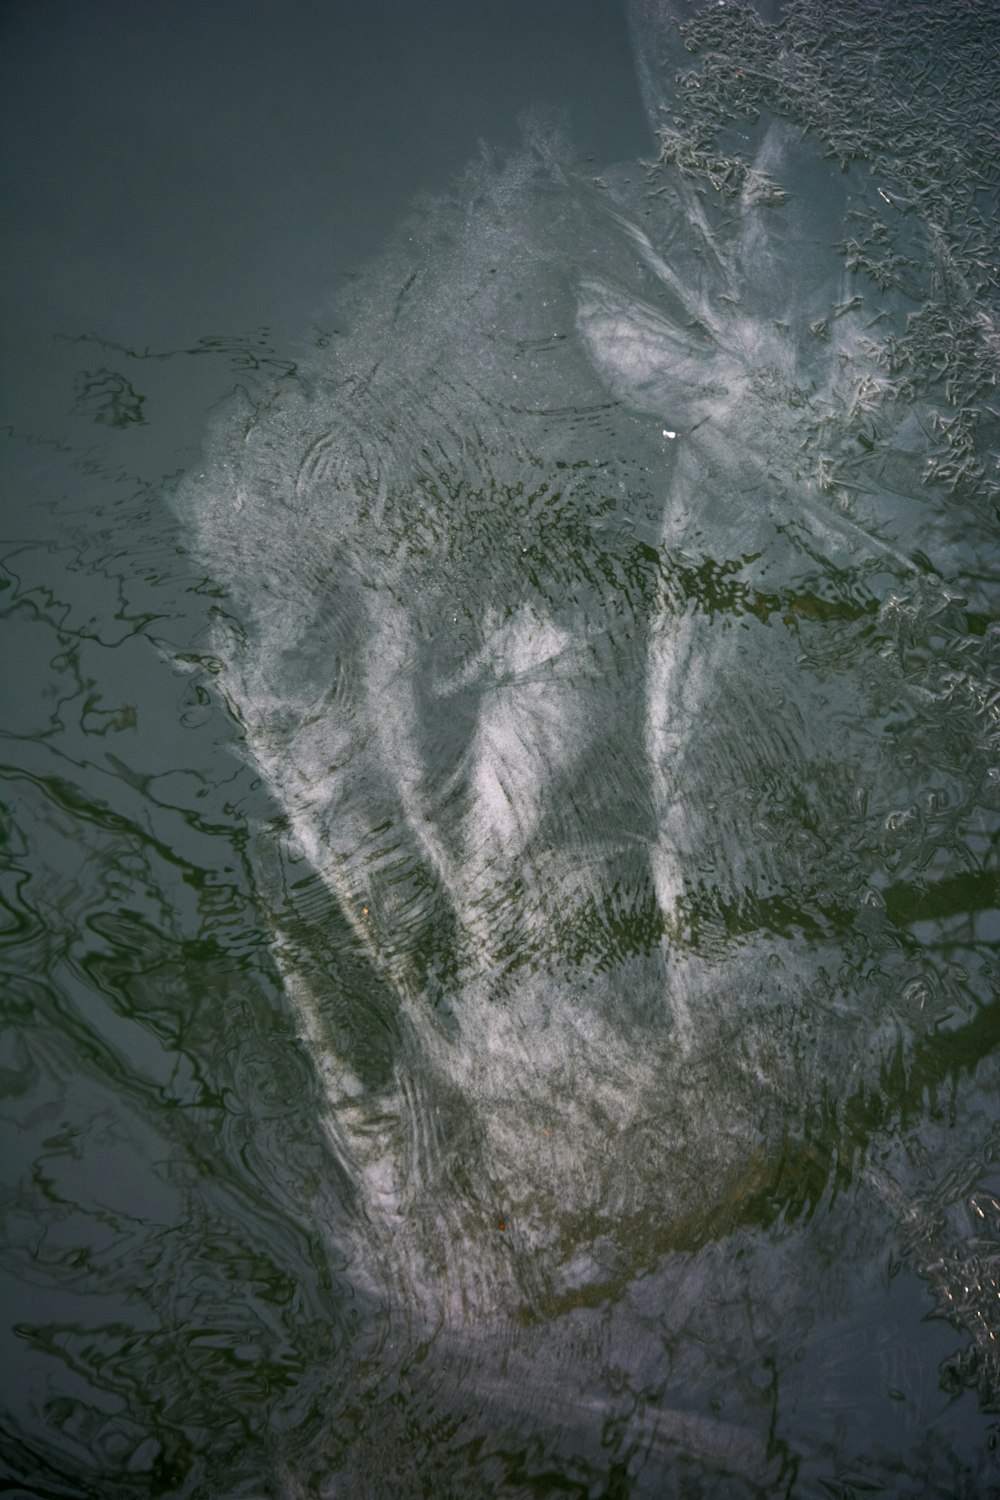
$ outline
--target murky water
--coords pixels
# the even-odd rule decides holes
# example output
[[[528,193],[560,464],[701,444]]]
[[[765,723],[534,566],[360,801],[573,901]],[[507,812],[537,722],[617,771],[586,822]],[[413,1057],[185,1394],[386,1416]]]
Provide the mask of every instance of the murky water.
[[[293,282],[274,291],[276,331],[201,335],[176,354],[149,345],[136,313],[85,335],[68,321],[44,368],[74,386],[69,424],[44,411],[13,423],[16,520],[5,548],[5,1095],[7,1193],[4,1460],[16,1493],[56,1495],[982,1495],[998,1484],[1000,1194],[997,1092],[998,500],[997,12],[989,5],[691,7],[639,1],[570,49],[595,116],[565,121],[556,84],[445,185],[421,196],[338,290],[302,313]],[[627,160],[591,152],[629,112],[637,142]],[[585,70],[604,47],[613,84],[599,101]],[[294,67],[277,55],[278,98],[294,97]]]

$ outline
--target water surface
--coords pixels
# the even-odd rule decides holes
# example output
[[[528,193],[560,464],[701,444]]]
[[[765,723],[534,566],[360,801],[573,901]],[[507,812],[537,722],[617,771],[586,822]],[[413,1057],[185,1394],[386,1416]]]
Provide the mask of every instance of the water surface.
[[[997,1332],[997,499],[996,18],[989,7],[671,8],[640,0],[628,10],[485,6],[476,18],[251,6],[240,29],[181,13],[182,27],[13,16],[29,149],[11,165],[12,246],[30,297],[13,315],[7,583],[5,1103],[7,1182],[4,1463],[22,1494],[341,1495],[981,1494],[996,1482]],[[59,164],[48,201],[39,167]]]

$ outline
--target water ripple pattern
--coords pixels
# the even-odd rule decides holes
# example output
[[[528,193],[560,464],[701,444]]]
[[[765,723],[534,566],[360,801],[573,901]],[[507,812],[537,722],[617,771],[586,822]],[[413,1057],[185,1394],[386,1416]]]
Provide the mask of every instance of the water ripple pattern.
[[[793,1294],[762,1289],[787,1249],[778,1227],[823,1216],[842,1272],[889,1233],[962,1338],[948,1377],[997,1400],[995,1212],[988,1171],[996,1135],[982,1094],[995,1084],[997,510],[995,104],[984,79],[977,17],[918,6],[885,18],[868,6],[789,6],[774,26],[740,3],[709,6],[684,23],[640,2],[632,23],[657,146],[647,162],[587,174],[552,121],[530,120],[521,156],[475,163],[449,199],[422,206],[338,312],[344,336],[218,425],[210,467],[181,490],[180,511],[233,602],[216,635],[220,685],[284,814],[257,856],[287,990],[322,1077],[330,1152],[354,1191],[353,1224],[342,1236],[357,1284],[386,1317],[389,1343],[437,1350],[429,1381],[530,1409],[498,1373],[544,1357],[539,1340],[595,1339],[572,1409],[623,1413],[611,1374],[630,1302],[648,1282],[669,1300],[720,1245],[753,1244],[767,1316],[803,1317]],[[691,1368],[687,1418],[665,1395],[627,1423],[635,1493],[654,1493],[678,1455],[750,1493],[778,1491],[810,1440],[765,1441],[764,1394],[727,1383],[729,1424],[707,1425],[720,1345],[733,1332],[702,1306],[707,1354]],[[656,1337],[635,1355],[647,1388],[670,1392],[692,1349]],[[982,118],[960,134],[939,99],[954,74],[983,77]],[[418,1407],[409,1354],[370,1388],[372,1401],[398,1381]],[[963,1121],[945,1141],[937,1122],[942,1088]],[[941,1160],[964,1162],[944,1192]]]
[[[237,393],[213,413],[202,461],[166,488],[186,551],[173,586],[198,602],[198,645],[178,650],[138,583],[100,628],[117,650],[148,631],[188,682],[180,717],[226,712],[239,755],[200,818],[198,782],[126,776],[105,814],[74,802],[65,715],[112,739],[129,728],[128,706],[86,696],[93,628],[25,578],[12,550],[4,605],[30,651],[59,634],[59,686],[16,727],[18,810],[6,847],[4,944],[17,1029],[3,1045],[13,1097],[29,1102],[8,1250],[19,1276],[109,1302],[101,1340],[25,1313],[19,1334],[108,1402],[106,1413],[54,1401],[48,1492],[60,1494],[67,1450],[94,1477],[120,1464],[109,1494],[790,1496],[990,1494],[1000,1433],[1000,1174],[997,819],[1000,808],[999,23],[994,5],[791,0],[784,6],[632,0],[629,22],[651,139],[643,161],[581,162],[566,124],[538,110],[512,155],[480,154],[446,195],[421,200],[295,360],[243,361]],[[108,1109],[90,1120],[122,1182],[74,1183],[74,1057],[82,1053]],[[135,359],[80,385],[105,427],[143,422]],[[144,1372],[134,1375],[121,1303],[134,1299],[148,1322]],[[171,832],[181,820],[191,855],[178,877]],[[46,939],[49,908],[63,911],[61,951]],[[170,1397],[157,1415],[150,1346]],[[192,1168],[219,1152],[212,1191]],[[144,1449],[142,1422],[171,1439]],[[161,900],[171,879],[190,906]]]

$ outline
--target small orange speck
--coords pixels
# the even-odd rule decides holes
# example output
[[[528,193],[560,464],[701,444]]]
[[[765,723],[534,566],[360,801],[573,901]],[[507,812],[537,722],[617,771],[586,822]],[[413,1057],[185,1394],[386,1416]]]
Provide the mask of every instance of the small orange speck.
[[[498,1226],[501,1231],[505,1230],[506,1225],[504,1220],[500,1220]]]

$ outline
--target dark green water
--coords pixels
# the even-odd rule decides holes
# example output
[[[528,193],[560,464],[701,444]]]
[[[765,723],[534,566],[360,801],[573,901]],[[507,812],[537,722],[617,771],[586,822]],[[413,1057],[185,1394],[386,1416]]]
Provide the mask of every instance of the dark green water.
[[[1,1468],[8,1493],[43,1496],[979,1496],[1000,1492],[998,977],[998,100],[1000,17],[993,5],[706,7],[512,4],[7,8],[4,20],[6,331],[2,566],[4,1291]]]

